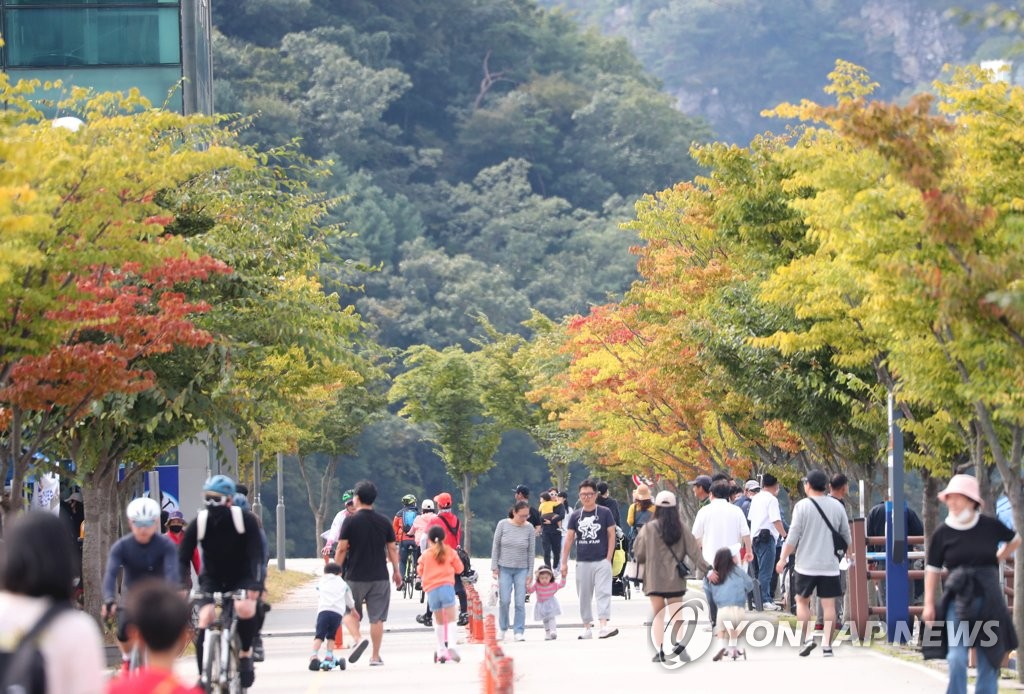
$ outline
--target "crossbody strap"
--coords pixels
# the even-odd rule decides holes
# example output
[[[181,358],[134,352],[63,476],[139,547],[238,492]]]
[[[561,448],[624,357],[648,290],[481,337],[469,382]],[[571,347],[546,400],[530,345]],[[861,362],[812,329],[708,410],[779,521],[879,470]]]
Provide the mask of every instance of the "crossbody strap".
[[[807,497],[815,507],[823,519],[829,529],[833,534],[837,534],[823,510],[811,497]]]
[[[11,662],[15,662],[20,654],[32,645],[38,641],[38,636],[47,626],[51,622],[58,616],[65,611],[71,609],[69,604],[61,601],[56,601],[47,608],[36,622],[22,638],[12,654],[11,658]]]

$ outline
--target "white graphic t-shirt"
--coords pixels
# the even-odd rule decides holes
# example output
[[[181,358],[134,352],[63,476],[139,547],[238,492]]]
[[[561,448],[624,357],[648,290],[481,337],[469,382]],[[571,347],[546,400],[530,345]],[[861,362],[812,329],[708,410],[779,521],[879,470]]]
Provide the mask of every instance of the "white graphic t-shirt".
[[[609,547],[608,529],[614,527],[614,519],[612,514],[606,507],[598,506],[592,511],[577,509],[571,514],[568,524],[568,529],[573,530],[576,534],[577,561],[584,562],[601,561],[607,559]]]

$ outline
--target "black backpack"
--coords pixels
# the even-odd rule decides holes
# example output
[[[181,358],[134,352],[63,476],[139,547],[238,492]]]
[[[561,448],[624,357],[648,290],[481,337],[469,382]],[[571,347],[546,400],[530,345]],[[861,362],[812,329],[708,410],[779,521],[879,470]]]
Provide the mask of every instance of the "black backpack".
[[[0,693],[5,694],[11,693],[26,694],[46,694],[47,689],[44,658],[39,648],[40,634],[51,621],[71,606],[67,603],[58,602],[49,606],[31,629],[27,632],[14,650],[10,652],[0,652]]]

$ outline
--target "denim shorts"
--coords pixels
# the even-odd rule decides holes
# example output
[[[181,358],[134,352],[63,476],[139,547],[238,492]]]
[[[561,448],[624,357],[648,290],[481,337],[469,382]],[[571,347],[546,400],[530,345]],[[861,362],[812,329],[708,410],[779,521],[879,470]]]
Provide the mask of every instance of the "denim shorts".
[[[428,608],[433,612],[445,608],[453,607],[456,603],[456,597],[454,585],[450,584],[446,584],[431,590],[426,593]]]

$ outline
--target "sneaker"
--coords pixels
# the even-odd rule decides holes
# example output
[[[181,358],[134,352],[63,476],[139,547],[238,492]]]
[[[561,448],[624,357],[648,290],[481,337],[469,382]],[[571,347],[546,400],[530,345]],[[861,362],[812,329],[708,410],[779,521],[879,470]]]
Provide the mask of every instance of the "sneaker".
[[[461,661],[461,657],[455,649],[448,648],[448,659],[452,661],[457,663]]]
[[[585,627],[581,634],[578,635],[578,640],[587,640],[593,638],[592,629],[589,627]]]
[[[552,640],[556,639],[556,634],[550,631],[547,631],[545,635],[545,640]]]
[[[370,666],[383,666],[384,664],[381,658],[377,657],[379,658],[371,658],[370,662],[369,663]]]
[[[819,622],[820,623],[815,623],[814,628],[815,631],[823,631],[824,629],[824,624]]]
[[[619,633],[617,628],[614,628],[606,626],[606,627],[601,628],[598,634],[598,638],[603,639],[609,638],[615,636]]]
[[[781,607],[776,604],[772,602],[765,602],[763,605],[763,611],[770,612],[777,611],[781,611]]]
[[[517,642],[521,642],[525,641],[525,634],[520,632],[514,634],[514,640]]]
[[[309,665],[309,671],[316,671],[320,669],[321,663],[318,657],[314,655],[310,658]]]
[[[334,668],[336,664],[332,655],[327,655],[321,663],[320,668],[325,671],[328,671]]]
[[[807,657],[816,646],[816,643],[812,640],[806,642],[799,651],[799,655],[802,657]]]
[[[505,642],[507,637],[507,631],[502,631],[498,633],[496,637],[498,642]]]
[[[469,621],[469,615],[465,612],[461,612],[458,617],[456,624],[456,626],[464,626],[468,625]]]
[[[396,588],[396,592],[402,592],[404,589],[405,583],[403,580],[403,582],[397,585]]]
[[[824,657],[833,657],[834,653],[831,647],[823,647],[822,649],[822,653]]]
[[[367,639],[363,639],[355,646],[348,658],[348,662],[356,663],[369,645],[369,641]]]
[[[655,654],[652,658],[652,662],[657,663],[662,663],[666,662],[666,657],[663,652],[659,651],[659,652]]]
[[[239,676],[240,682],[243,688],[247,689],[253,686],[255,679],[254,664],[251,656],[249,657],[239,657]]]
[[[726,654],[727,650],[726,648],[720,648],[712,658],[713,662],[717,662],[721,660]]]

